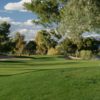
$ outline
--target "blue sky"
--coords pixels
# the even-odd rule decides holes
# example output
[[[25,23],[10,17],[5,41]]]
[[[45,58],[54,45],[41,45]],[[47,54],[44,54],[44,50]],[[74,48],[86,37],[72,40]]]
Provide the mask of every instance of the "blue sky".
[[[10,29],[11,33],[9,34],[12,36],[14,36],[16,32],[20,32],[21,34],[25,35],[27,41],[28,40],[33,40],[33,39],[35,36],[37,32],[38,31],[42,29],[46,29],[44,27],[40,25],[36,25],[32,23],[33,18],[34,19],[37,19],[37,16],[34,14],[24,9],[23,3],[24,4],[26,2],[30,3],[32,1],[30,0],[0,0],[0,23],[4,21],[5,21],[11,24],[11,28]],[[100,36],[100,35],[95,36],[97,37]],[[86,35],[87,37],[87,32]],[[93,36],[95,35],[94,33]]]
[[[28,40],[32,40],[35,36],[37,31],[41,30],[42,28],[43,30],[43,26],[39,25],[36,25],[32,23],[33,18],[34,19],[37,19],[37,16],[31,12],[30,12],[26,10],[25,10],[23,5],[25,2],[29,2],[30,4],[31,0],[0,0],[0,23],[4,21],[5,21],[11,24],[10,32],[11,30],[10,36],[14,36],[16,32],[20,32],[21,34],[25,35],[27,41]]]
[[[23,12],[15,10],[14,11],[12,10],[8,11],[7,9],[7,11],[3,8],[9,3],[14,3],[22,1],[20,0],[0,0],[0,16],[3,17],[9,17],[15,20],[16,21],[22,21],[22,22],[27,20],[30,19],[36,19],[36,15],[30,12]]]

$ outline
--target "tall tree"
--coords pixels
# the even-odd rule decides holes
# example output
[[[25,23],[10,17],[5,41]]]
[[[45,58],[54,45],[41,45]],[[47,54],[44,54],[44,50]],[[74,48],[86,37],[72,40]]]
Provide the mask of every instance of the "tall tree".
[[[77,48],[76,45],[69,39],[67,38],[63,40],[59,45],[65,56],[66,55],[71,54],[75,53],[75,52]]]
[[[25,47],[25,43],[26,43],[24,39],[24,36],[22,35],[18,32],[17,31],[15,38],[15,50],[14,50],[17,55],[21,56],[21,55],[23,52]]]
[[[41,30],[43,31],[39,31],[36,36],[35,40],[37,44],[37,49],[39,50],[40,54],[46,54],[49,48],[54,47],[56,46],[57,42],[53,39],[51,37],[50,33],[45,30]]]
[[[75,42],[80,42],[78,41],[82,33],[86,32],[86,31],[90,32],[93,31],[97,31],[95,30],[100,29],[100,0],[69,0],[67,4],[64,8],[62,12],[62,18],[61,23],[59,29],[60,32],[64,34],[68,34],[73,40],[74,38],[74,42],[77,41]]]
[[[25,50],[29,55],[34,54],[35,54],[36,50],[36,47],[37,45],[35,41],[30,41],[26,44],[25,49]]]
[[[6,22],[4,22],[0,24],[0,52],[7,52],[11,49],[9,47],[11,46],[8,46],[9,42],[9,36],[10,28],[10,24]]]
[[[38,17],[40,21],[38,21],[42,24],[43,24],[58,23],[60,20],[60,13],[61,9],[63,6],[67,1],[68,0],[32,0],[32,2],[30,3],[25,3],[24,6],[25,6],[27,10],[31,11],[36,14],[37,14]]]

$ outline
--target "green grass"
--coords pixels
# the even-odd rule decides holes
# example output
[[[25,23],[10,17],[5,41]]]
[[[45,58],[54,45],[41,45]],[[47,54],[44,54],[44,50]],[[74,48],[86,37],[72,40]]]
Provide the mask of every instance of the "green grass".
[[[0,100],[100,100],[100,61],[82,60],[67,60],[60,56],[52,57],[54,56],[34,56],[29,58],[31,59],[29,60],[23,60],[17,59],[2,61],[0,61]],[[24,57],[20,58],[23,59],[23,58]],[[30,57],[25,57],[28,58]]]

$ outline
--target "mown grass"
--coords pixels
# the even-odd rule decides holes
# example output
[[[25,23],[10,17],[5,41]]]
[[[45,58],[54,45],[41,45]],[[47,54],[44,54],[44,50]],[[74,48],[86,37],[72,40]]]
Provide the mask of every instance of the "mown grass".
[[[3,61],[0,61],[0,100],[100,100],[100,61],[84,60],[67,60],[60,56],[52,57],[54,56],[34,56],[32,57],[23,57],[26,58],[30,58],[30,60],[21,60],[15,59]],[[21,57],[22,59],[24,58],[22,57]]]

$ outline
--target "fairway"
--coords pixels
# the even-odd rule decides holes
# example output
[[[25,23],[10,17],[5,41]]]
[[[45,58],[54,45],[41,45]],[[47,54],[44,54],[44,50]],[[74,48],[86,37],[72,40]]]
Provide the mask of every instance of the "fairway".
[[[34,56],[30,57],[26,57],[4,60],[0,61],[0,100],[100,100],[100,61],[98,60],[92,61],[94,60],[68,60],[61,56]]]

